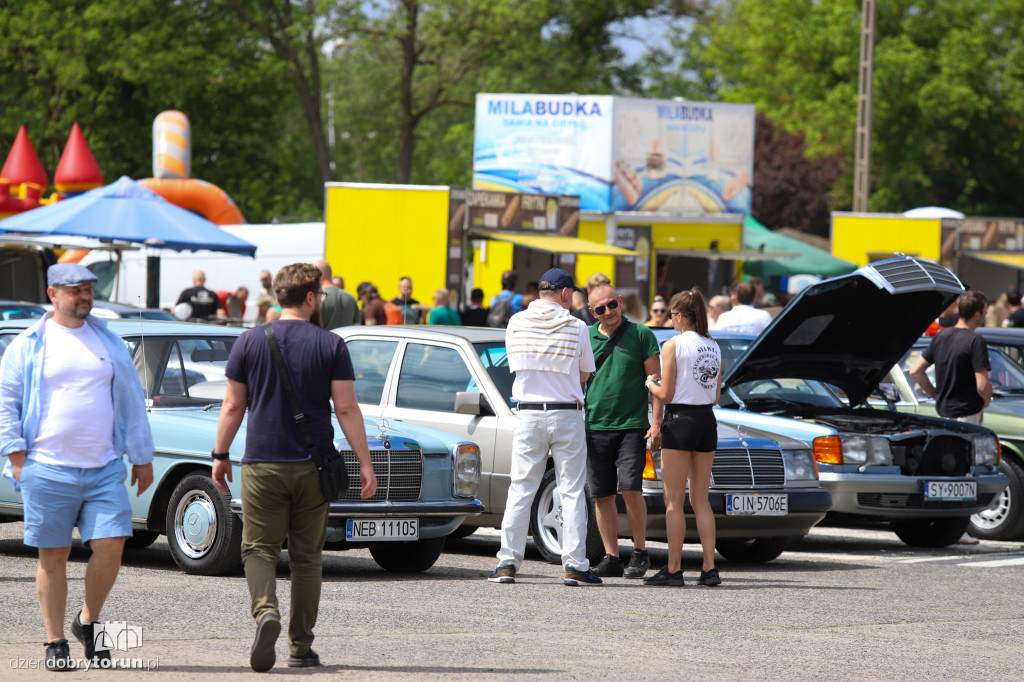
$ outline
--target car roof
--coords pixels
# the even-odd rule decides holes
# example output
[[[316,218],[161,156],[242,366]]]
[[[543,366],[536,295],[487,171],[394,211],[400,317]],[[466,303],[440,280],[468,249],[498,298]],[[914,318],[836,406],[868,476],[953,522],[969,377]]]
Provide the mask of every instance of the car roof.
[[[242,328],[202,323],[193,323],[172,321],[150,320],[138,318],[103,319],[110,330],[121,336],[131,336],[139,333],[161,335],[201,335],[236,336],[246,330]],[[15,328],[26,329],[40,322],[39,318],[33,319],[12,320],[0,322],[0,328]]]
[[[463,339],[471,343],[505,342],[505,330],[500,328],[417,325],[377,325],[375,326],[354,326],[338,328],[332,331],[345,336],[361,333],[365,333],[402,338],[414,337],[419,339],[438,340],[444,340],[453,336]]]
[[[986,340],[997,344],[1013,346],[1024,346],[1024,328],[979,327],[975,331]]]
[[[99,307],[116,312],[120,314],[129,313],[136,313],[142,311],[148,311],[165,312],[157,308],[142,308],[134,305],[118,302],[99,300],[94,300],[93,307]]]

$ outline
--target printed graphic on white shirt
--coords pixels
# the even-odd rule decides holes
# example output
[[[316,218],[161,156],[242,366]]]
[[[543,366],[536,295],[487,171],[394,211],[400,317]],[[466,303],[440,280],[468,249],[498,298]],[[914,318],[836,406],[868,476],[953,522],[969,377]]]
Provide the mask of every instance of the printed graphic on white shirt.
[[[692,375],[697,382],[705,389],[715,389],[717,386],[717,379],[720,369],[720,364],[718,355],[713,347],[702,347],[698,349],[698,354],[692,369]]]

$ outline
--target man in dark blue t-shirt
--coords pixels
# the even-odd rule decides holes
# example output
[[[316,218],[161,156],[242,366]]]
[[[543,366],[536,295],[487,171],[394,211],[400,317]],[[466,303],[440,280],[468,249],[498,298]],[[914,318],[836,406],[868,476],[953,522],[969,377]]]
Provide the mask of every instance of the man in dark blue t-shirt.
[[[911,368],[910,375],[929,396],[935,399],[938,416],[981,425],[983,409],[991,402],[992,388],[989,377],[990,364],[984,339],[975,333],[975,329],[983,323],[988,299],[980,292],[972,291],[961,295],[957,303],[959,319],[954,327],[939,332]],[[927,375],[927,368],[935,363],[936,381],[934,387]]]
[[[329,507],[321,492],[319,475],[292,417],[287,396],[263,329],[259,326],[242,334],[232,349],[226,366],[227,390],[221,411],[213,454],[213,482],[223,492],[229,492],[225,480],[231,481],[231,464],[227,454],[248,407],[245,453],[242,459],[241,488],[243,518],[242,559],[251,598],[251,612],[258,624],[250,656],[251,667],[259,673],[270,669],[276,661],[275,644],[281,628],[276,591],[276,572],[283,541],[288,537],[291,574],[291,614],[289,628],[289,667],[319,667],[319,657],[311,647],[320,598],[322,551],[326,536]],[[367,499],[377,491],[362,417],[354,391],[354,371],[343,339],[320,327],[322,297],[320,269],[300,262],[281,269],[273,282],[282,311],[280,319],[271,323],[303,413],[309,422],[315,443],[323,453],[332,449],[334,432],[330,417],[331,399],[341,428],[360,463],[361,497]]]

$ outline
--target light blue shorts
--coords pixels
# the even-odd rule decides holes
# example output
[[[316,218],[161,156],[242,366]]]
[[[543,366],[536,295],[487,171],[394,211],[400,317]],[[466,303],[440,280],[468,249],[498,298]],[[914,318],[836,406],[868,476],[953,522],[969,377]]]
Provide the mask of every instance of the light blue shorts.
[[[80,468],[51,465],[27,459],[21,471],[21,489],[24,505],[24,543],[29,546],[45,548],[57,548],[71,546],[73,527],[78,526],[84,544],[94,538],[132,537],[132,513],[126,485],[127,469],[122,458],[116,458],[102,468]]]

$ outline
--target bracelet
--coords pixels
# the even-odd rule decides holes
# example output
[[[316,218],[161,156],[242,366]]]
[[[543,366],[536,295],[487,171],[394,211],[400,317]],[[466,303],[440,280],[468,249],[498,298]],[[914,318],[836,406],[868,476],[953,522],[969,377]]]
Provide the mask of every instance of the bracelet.
[[[218,453],[215,450],[211,452],[212,459],[220,461],[227,460],[229,457],[229,452]]]

